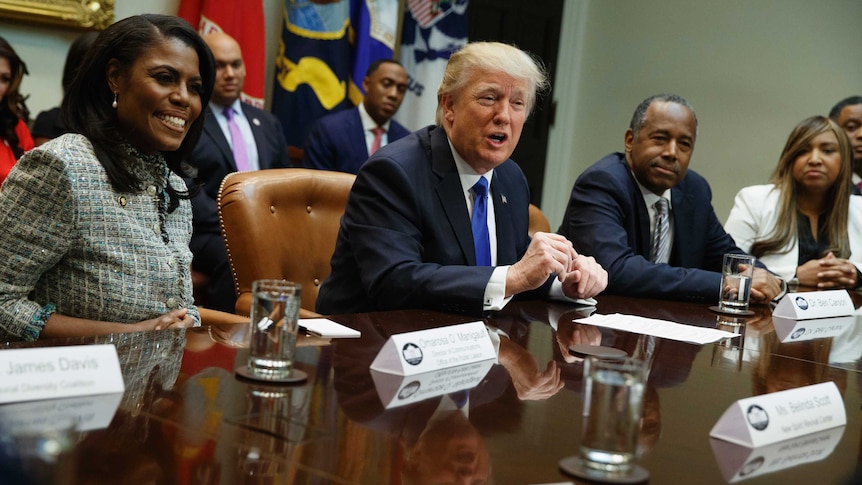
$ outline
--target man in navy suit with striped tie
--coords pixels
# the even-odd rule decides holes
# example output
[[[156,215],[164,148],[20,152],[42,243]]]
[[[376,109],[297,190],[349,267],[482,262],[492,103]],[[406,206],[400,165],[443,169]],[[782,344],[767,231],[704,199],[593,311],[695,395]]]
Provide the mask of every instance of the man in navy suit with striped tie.
[[[609,272],[608,292],[633,296],[712,302],[718,301],[723,254],[743,253],[722,227],[711,205],[711,190],[705,179],[688,168],[697,135],[697,117],[687,100],[675,94],[659,94],[647,98],[636,108],[625,136],[625,153],[612,153],[599,160],[577,178],[559,233],[570,238],[579,249],[593,255]],[[779,295],[784,287],[780,280],[762,268],[756,268],[751,291],[751,301],[766,302]]]
[[[477,315],[502,308],[515,295],[526,294],[530,297],[589,298],[606,287],[607,273],[590,257],[578,254],[570,242],[558,234],[538,233],[531,239],[528,234],[529,187],[521,170],[511,157],[539,89],[547,84],[545,73],[529,54],[506,44],[478,42],[469,44],[450,58],[438,94],[436,125],[426,127],[380,149],[360,169],[348,200],[331,263],[332,270],[319,291],[316,310],[327,314],[397,309],[420,308]]]

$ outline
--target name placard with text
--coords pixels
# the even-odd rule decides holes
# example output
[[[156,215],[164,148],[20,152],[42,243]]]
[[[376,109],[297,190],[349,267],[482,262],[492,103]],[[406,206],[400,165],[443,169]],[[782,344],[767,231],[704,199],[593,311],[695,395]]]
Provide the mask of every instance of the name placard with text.
[[[773,316],[773,325],[775,329],[776,335],[782,343],[802,341],[824,338],[831,338],[839,336],[850,330],[856,323],[856,316],[849,316],[802,320],[794,320]]]
[[[833,452],[843,436],[845,428],[842,426],[810,434],[758,448],[749,448],[717,439],[710,439],[716,461],[726,481],[734,483],[781,470],[825,459]]]
[[[370,366],[371,369],[381,372],[405,376],[425,373],[447,368],[488,360],[496,361],[496,351],[484,323],[477,321],[462,324],[392,335],[383,346]]]
[[[855,307],[850,296],[846,290],[828,290],[798,293],[787,293],[779,302],[773,311],[773,315],[788,319],[798,320],[835,317],[854,315]]]
[[[91,345],[0,350],[0,404],[7,403],[124,392],[124,384],[117,354],[114,345]]]
[[[485,377],[494,364],[493,360],[485,360],[479,362],[416,375],[402,376],[371,370],[371,375],[381,402],[386,409],[402,406],[463,390],[471,389],[477,386]]]
[[[843,400],[836,385],[832,381],[824,383],[742,399],[731,405],[711,430],[709,436],[749,447],[759,447],[844,425],[847,421]]]
[[[77,431],[87,431],[107,428],[110,424],[123,397],[123,393],[113,393],[96,395],[44,400],[36,402],[24,402],[0,406],[0,420],[3,424],[4,431],[14,435],[28,433],[39,433],[52,430],[73,428]]]

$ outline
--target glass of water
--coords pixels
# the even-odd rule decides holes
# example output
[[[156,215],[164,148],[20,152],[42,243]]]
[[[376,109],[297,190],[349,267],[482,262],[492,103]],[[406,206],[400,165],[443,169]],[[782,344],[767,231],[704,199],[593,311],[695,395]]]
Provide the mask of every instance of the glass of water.
[[[252,303],[250,319],[250,329],[249,354],[247,366],[236,371],[242,376],[266,381],[287,382],[305,379],[305,373],[294,369],[298,323],[299,308],[301,303],[301,285],[290,281],[266,279],[254,281],[252,285]]]
[[[629,469],[635,460],[637,440],[643,408],[643,399],[645,388],[646,369],[641,360],[630,358],[618,361],[608,361],[591,357],[585,361],[584,378],[584,405],[582,435],[580,452],[586,466],[605,471],[623,473]]]
[[[756,257],[745,254],[725,254],[723,258],[721,285],[718,309],[723,312],[732,313],[747,313],[748,309],[753,273]]]
[[[648,369],[642,360],[630,357],[620,360],[605,360],[589,356],[584,363],[584,397],[582,429],[579,454],[559,461],[562,470],[578,477],[601,482],[638,483],[649,479],[649,472],[636,464],[637,443],[642,415]]]

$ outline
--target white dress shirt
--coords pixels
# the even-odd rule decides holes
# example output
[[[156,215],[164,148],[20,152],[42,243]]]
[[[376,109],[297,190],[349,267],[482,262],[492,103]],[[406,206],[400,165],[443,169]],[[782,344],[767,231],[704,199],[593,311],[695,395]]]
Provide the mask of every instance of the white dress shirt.
[[[668,246],[669,250],[668,255],[672,254],[674,237],[674,220],[672,216],[672,212],[673,204],[671,196],[671,189],[665,190],[661,195],[657,195],[642,185],[635,176],[635,180],[641,192],[648,212],[650,227],[650,247],[652,251],[653,240],[655,240],[656,220],[656,210],[655,205],[658,200],[663,197],[667,199],[668,203]]]

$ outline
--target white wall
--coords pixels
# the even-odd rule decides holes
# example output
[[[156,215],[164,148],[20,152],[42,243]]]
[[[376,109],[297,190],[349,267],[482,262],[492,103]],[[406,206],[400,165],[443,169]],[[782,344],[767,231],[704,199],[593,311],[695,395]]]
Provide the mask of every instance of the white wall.
[[[705,176],[712,186],[716,212],[722,222],[728,215],[735,193],[743,186],[766,182],[793,126],[809,115],[826,114],[833,104],[851,94],[862,94],[862,66],[857,51],[862,42],[862,2],[851,0],[716,0],[583,0],[567,1],[555,94],[560,104],[557,113],[562,122],[553,128],[542,207],[555,229],[560,222],[574,179],[586,168],[608,152],[623,150],[623,137],[634,108],[644,97],[669,90],[688,98],[699,115],[699,135],[690,168]]]

